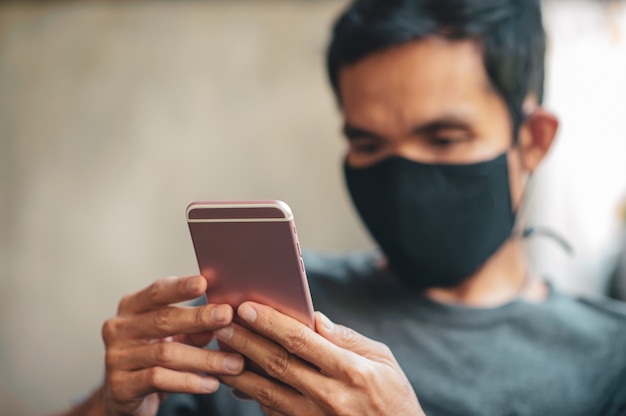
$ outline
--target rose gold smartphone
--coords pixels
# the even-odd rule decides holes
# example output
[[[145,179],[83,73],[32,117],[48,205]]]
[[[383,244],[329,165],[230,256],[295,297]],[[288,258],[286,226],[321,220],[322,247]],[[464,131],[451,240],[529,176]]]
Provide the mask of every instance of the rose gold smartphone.
[[[249,300],[268,305],[283,313],[296,319],[314,329],[313,307],[296,232],[292,211],[285,202],[273,200],[262,201],[230,201],[194,202],[187,207],[187,219],[200,271],[210,284],[206,294],[208,303],[229,304],[235,308],[243,302]]]

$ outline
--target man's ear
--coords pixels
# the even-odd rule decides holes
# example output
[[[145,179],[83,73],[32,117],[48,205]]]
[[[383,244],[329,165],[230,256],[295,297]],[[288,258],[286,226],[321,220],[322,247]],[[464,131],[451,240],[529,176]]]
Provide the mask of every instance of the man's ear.
[[[519,146],[523,168],[528,172],[532,172],[537,168],[548,152],[555,138],[559,123],[557,117],[542,108],[538,107],[528,116],[520,128],[519,135]]]

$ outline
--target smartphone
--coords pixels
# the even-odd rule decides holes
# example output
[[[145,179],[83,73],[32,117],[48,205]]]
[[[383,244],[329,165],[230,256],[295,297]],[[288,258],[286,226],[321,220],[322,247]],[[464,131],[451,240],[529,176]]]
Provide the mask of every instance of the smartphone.
[[[200,272],[208,281],[209,285],[206,294],[207,302],[217,304],[229,304],[235,308],[245,301],[252,301],[268,305],[285,314],[294,318],[314,329],[313,306],[300,249],[292,211],[286,203],[276,200],[259,201],[229,201],[193,202],[187,208],[186,215]]]

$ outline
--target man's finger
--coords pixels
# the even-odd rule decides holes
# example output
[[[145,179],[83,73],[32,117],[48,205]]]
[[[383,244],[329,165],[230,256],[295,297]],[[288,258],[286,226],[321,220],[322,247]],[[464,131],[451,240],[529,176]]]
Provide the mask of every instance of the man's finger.
[[[189,276],[185,277],[167,277],[158,280],[146,288],[136,293],[123,297],[119,304],[118,311],[118,315],[131,314],[137,314],[145,312],[168,305],[194,299],[205,293],[207,286],[207,280],[202,276]]]
[[[113,393],[119,400],[126,401],[145,396],[154,392],[177,393],[206,394],[215,392],[219,386],[219,380],[212,376],[201,375],[196,373],[186,372],[181,372],[161,367],[154,367],[141,370],[128,372],[122,371],[112,374],[109,380],[109,387]]]
[[[252,362],[260,367],[266,374],[291,386],[300,392],[314,394],[315,387],[327,381],[327,377],[294,355],[288,353],[283,347],[248,330],[238,325],[234,325],[215,331],[216,337],[231,348],[249,358]]]
[[[252,398],[260,404],[262,408],[270,410],[275,413],[269,413],[269,415],[278,415],[282,414],[295,416],[300,415],[314,416],[318,415],[322,415],[321,411],[308,399],[296,391],[288,387],[275,382],[252,372],[247,371],[237,376],[224,376],[220,377],[222,382]]]
[[[179,371],[190,372],[203,372],[213,374],[238,374],[242,372],[244,367],[244,361],[241,355],[212,350],[206,350],[175,342],[165,342],[156,344],[144,345],[119,351],[107,352],[106,359],[107,368],[112,368],[130,371],[157,366]]]
[[[133,340],[142,341],[148,339],[159,339],[182,334],[193,334],[201,332],[212,331],[230,324],[233,318],[233,309],[228,305],[215,305],[211,304],[198,307],[170,306],[138,315],[112,318],[106,322],[103,328],[103,337],[106,345],[122,340]]]
[[[351,351],[340,347],[318,334],[300,322],[275,310],[268,306],[250,302],[244,302],[238,309],[238,314],[254,331],[284,347],[287,351],[320,368],[324,373],[336,378],[341,378],[354,367],[360,364],[362,357]],[[247,356],[249,354],[235,347],[238,351]],[[216,334],[217,338],[221,335]]]
[[[306,362],[297,356],[288,352],[285,348],[243,327],[234,324],[214,332],[215,336],[221,341],[248,358],[255,364],[261,367],[264,373],[248,372],[257,374],[260,378],[266,378],[266,375],[274,379],[273,385],[285,385],[315,402],[325,402],[329,395],[341,388],[336,380],[329,377],[330,371],[322,372],[326,368],[330,368],[342,377],[354,372],[359,367],[356,363],[363,363],[364,359],[349,351],[338,348],[320,336],[314,333],[307,327],[301,324],[305,329],[321,340],[336,352],[345,353],[343,359],[338,359],[338,356],[330,356],[325,350],[302,355],[314,357],[317,364],[311,359]],[[264,389],[256,394],[269,393]],[[249,396],[249,392],[236,388]],[[282,408],[274,408],[284,412]],[[322,371],[313,366],[321,367]],[[257,396],[250,396],[257,400]],[[325,362],[331,363],[328,367]]]

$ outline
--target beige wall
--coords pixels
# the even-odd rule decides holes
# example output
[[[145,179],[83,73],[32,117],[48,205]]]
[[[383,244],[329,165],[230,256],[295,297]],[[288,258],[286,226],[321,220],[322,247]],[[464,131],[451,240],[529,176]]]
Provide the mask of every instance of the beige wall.
[[[185,205],[196,199],[279,198],[290,203],[295,213],[302,245],[310,248],[343,249],[368,246],[352,215],[340,180],[341,152],[340,124],[323,71],[323,55],[329,24],[342,2],[264,2],[253,0],[206,3],[71,3],[59,5],[0,5],[0,368],[0,414],[29,413],[10,409],[8,402],[26,401],[35,412],[57,410],[98,382],[102,372],[101,321],[114,313],[119,297],[165,275],[195,273],[196,267],[184,218]]]

